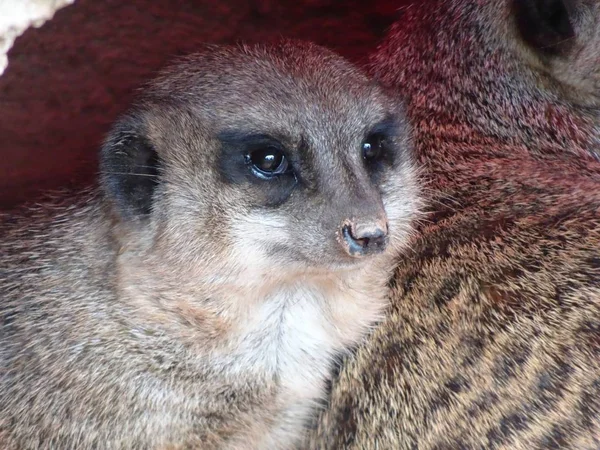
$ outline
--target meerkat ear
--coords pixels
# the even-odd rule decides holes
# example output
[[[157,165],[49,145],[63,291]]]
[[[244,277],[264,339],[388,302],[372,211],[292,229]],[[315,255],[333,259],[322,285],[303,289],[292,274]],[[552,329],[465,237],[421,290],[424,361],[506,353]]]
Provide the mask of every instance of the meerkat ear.
[[[100,151],[100,162],[101,184],[104,191],[124,218],[141,217],[149,215],[152,210],[154,193],[159,181],[160,162],[157,153],[149,140],[145,135],[141,121],[134,117],[126,117],[118,122],[113,128]]]
[[[553,55],[560,54],[569,44],[575,33],[570,13],[572,9],[572,0],[513,0],[517,26],[523,38],[530,46],[544,54]]]

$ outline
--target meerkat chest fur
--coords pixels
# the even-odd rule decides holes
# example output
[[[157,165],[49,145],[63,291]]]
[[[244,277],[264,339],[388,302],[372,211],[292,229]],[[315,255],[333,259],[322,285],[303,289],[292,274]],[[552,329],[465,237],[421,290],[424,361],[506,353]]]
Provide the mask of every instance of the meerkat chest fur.
[[[381,267],[378,276],[372,276],[374,270],[352,271],[350,275],[313,278],[303,277],[294,282],[278,286],[263,297],[257,307],[240,318],[238,326],[234,328],[232,339],[234,351],[228,351],[226,358],[235,358],[235,363],[246,369],[251,366],[258,370],[275,376],[281,389],[281,395],[291,401],[317,400],[324,394],[323,385],[331,370],[336,357],[350,349],[382,315],[386,304],[385,284],[387,271]],[[246,296],[235,301],[248,301]]]

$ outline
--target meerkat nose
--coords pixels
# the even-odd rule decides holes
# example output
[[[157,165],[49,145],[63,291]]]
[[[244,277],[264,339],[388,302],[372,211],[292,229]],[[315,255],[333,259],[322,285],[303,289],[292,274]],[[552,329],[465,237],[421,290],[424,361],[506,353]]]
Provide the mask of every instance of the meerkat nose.
[[[382,220],[376,221],[358,221],[346,222],[342,227],[342,235],[344,239],[344,246],[346,250],[351,256],[360,257],[372,254],[380,253],[384,251],[388,242],[388,227],[386,221]]]

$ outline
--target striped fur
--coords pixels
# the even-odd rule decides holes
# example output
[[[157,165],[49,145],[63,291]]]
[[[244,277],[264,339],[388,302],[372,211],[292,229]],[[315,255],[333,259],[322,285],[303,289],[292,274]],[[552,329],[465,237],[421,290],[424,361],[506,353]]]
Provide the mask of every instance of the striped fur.
[[[386,320],[344,365],[333,385],[330,401],[311,437],[311,448],[328,449],[600,449],[600,188],[600,165],[597,161],[599,96],[589,88],[600,74],[584,70],[580,55],[600,61],[599,7],[592,2],[573,1],[588,28],[558,57],[538,54],[521,40],[516,28],[511,1],[437,0],[410,5],[372,59],[372,70],[384,83],[405,95],[413,125],[418,155],[429,177],[430,214],[413,245],[414,253],[398,261],[391,285],[392,308]],[[575,74],[586,74],[578,84]]]

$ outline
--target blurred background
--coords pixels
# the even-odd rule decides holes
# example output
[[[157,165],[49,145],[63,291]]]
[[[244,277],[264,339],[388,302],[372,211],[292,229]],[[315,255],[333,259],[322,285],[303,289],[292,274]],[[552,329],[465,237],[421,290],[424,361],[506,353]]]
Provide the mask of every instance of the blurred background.
[[[282,36],[310,40],[333,49],[359,64],[365,64],[368,54],[377,44],[387,29],[400,15],[399,10],[407,0],[257,0],[253,1],[231,0],[76,0],[75,4],[59,10],[53,19],[38,29],[32,28],[18,39],[9,54],[9,65],[0,82],[0,209],[8,209],[27,200],[35,200],[43,191],[63,187],[75,187],[93,181],[97,170],[96,153],[114,118],[128,107],[137,88],[173,57],[195,51],[205,42],[224,43],[265,41]]]

